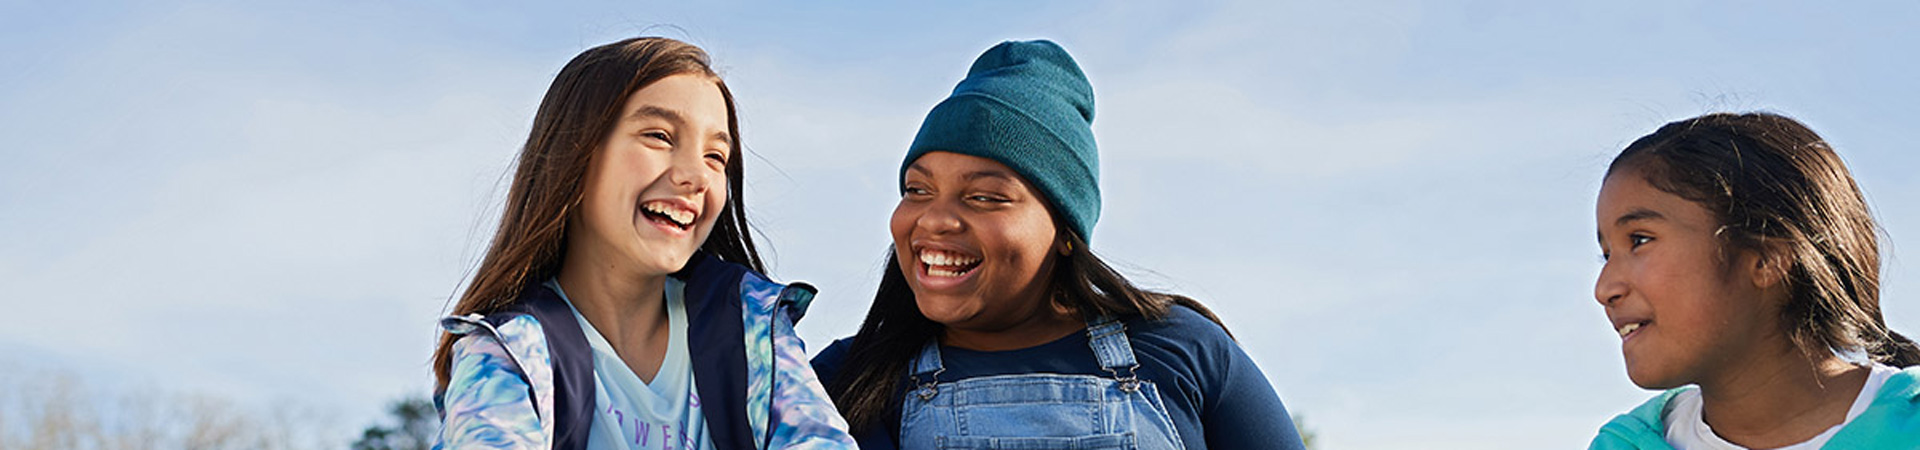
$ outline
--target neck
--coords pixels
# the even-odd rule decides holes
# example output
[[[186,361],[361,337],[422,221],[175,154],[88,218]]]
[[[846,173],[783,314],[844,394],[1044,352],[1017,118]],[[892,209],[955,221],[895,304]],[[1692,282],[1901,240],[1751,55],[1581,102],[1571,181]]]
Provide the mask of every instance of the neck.
[[[558,282],[572,304],[589,323],[618,348],[638,336],[650,336],[666,327],[665,293],[666,275],[637,273],[629,268],[602,258],[593,258],[590,252],[569,251],[557,277]]]
[[[1810,360],[1794,347],[1776,349],[1774,357],[1750,359],[1742,362],[1740,371],[1700,383],[1703,403],[1703,418],[1721,438],[1748,448],[1777,448],[1805,441],[1844,421],[1847,412],[1865,384],[1870,369],[1849,363],[1832,354]]]
[[[1046,305],[1027,315],[1028,319],[1009,325],[985,329],[970,329],[947,325],[942,332],[941,339],[943,344],[964,349],[980,351],[999,351],[1023,349],[1051,342],[1084,329],[1086,324],[1076,314],[1053,305]]]

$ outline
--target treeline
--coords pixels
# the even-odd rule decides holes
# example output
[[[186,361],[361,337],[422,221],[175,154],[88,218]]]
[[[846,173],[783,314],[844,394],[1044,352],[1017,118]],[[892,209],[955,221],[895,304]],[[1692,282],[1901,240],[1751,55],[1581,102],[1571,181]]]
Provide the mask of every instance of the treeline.
[[[0,372],[0,450],[64,450],[257,449],[270,450],[341,449],[350,438],[328,435],[338,429],[330,427],[326,414],[296,407],[280,407],[259,411],[216,396],[170,392],[162,389],[104,388],[90,385],[71,373],[56,371],[34,372]]]

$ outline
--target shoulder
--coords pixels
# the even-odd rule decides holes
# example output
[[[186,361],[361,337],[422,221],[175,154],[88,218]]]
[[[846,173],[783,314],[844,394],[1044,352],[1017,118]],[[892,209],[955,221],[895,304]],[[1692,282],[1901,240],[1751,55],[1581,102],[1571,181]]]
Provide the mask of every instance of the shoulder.
[[[1138,317],[1127,320],[1128,337],[1145,376],[1184,394],[1177,396],[1198,405],[1205,404],[1235,389],[1236,383],[1257,381],[1264,384],[1265,380],[1250,358],[1219,324],[1184,306],[1174,306],[1165,317],[1154,319]]]
[[[546,405],[551,405],[551,366],[539,321],[529,315],[521,314],[493,322],[470,317],[464,322],[454,318],[442,323],[453,332],[464,335],[453,344],[449,383],[438,399],[443,419],[442,439],[456,447],[495,448],[537,448],[551,436],[550,424],[540,420]]]
[[[831,383],[840,368],[844,363],[851,346],[853,338],[849,337],[836,340],[829,345],[812,358],[811,363],[812,367],[822,382]]]
[[[1669,390],[1648,400],[1626,413],[1618,415],[1603,426],[1590,445],[1589,450],[1666,449],[1672,448],[1665,440],[1666,429],[1664,417],[1669,404],[1677,395],[1694,388],[1686,387]]]
[[[475,317],[450,317],[442,321],[448,331],[462,336],[454,342],[451,351],[450,390],[460,383],[467,382],[494,385],[502,383],[519,383],[523,388],[533,380],[536,385],[552,379],[551,355],[545,333],[539,320],[531,314],[513,314],[485,318]]]
[[[1843,448],[1889,448],[1910,443],[1920,438],[1920,366],[1906,368],[1893,373],[1884,382],[1868,408],[1846,426],[1829,443],[1828,447]]]
[[[796,281],[785,283],[775,281],[764,274],[742,264],[726,261],[702,252],[692,260],[687,267],[675,275],[674,287],[690,294],[691,301],[717,301],[729,304],[738,303],[747,315],[771,316],[780,312],[791,322],[797,323],[804,314],[817,292],[816,288],[808,283]],[[691,298],[717,295],[727,298]]]
[[[1193,309],[1183,305],[1175,305],[1169,308],[1169,313],[1164,317],[1153,319],[1138,317],[1128,320],[1128,324],[1136,333],[1159,334],[1196,334],[1190,337],[1209,339],[1230,339],[1221,325],[1212,321]]]
[[[1908,404],[1920,404],[1920,366],[1913,366],[1902,369],[1889,376],[1876,396],[1876,403],[1883,402],[1892,402]]]
[[[452,352],[456,365],[464,358],[478,358],[483,360],[496,356],[502,364],[510,364],[515,373],[525,373],[528,369],[517,366],[545,363],[549,360],[545,334],[539,320],[531,314],[504,313],[493,316],[483,317],[477,315],[462,317],[449,317],[442,320],[442,325],[448,332],[462,336],[453,343]]]
[[[1163,353],[1183,359],[1192,359],[1196,361],[1229,358],[1242,352],[1238,344],[1220,324],[1214,322],[1194,310],[1184,306],[1173,306],[1165,317],[1154,319],[1138,317],[1127,320],[1128,336],[1139,351]]]

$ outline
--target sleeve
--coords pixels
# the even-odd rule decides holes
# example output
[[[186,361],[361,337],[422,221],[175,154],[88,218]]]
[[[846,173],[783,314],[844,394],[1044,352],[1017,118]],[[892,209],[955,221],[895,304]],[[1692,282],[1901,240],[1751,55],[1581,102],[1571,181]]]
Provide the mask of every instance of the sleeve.
[[[1619,437],[1602,432],[1595,437],[1590,443],[1588,450],[1633,450],[1638,449],[1632,443]]]
[[[768,449],[858,449],[848,431],[848,425],[835,408],[823,385],[809,364],[803,342],[796,334],[788,314],[773,314],[773,335],[776,366],[774,377],[774,400],[770,420],[773,425]]]
[[[465,449],[547,449],[549,445],[530,395],[530,387],[502,346],[489,336],[469,335],[456,341],[453,347],[450,379],[441,401],[442,422],[440,441],[434,448]]]
[[[1211,366],[1207,377],[1212,379],[1203,395],[1205,403],[1201,411],[1201,418],[1205,431],[1207,448],[1244,449],[1305,450],[1304,445],[1285,407],[1264,375],[1240,346],[1220,331],[1214,331],[1220,335]]]
[[[851,347],[852,337],[837,340],[817,354],[812,361],[812,367],[824,384],[838,376],[847,356],[847,351]],[[899,447],[896,437],[899,420],[896,413],[887,426],[872,427],[855,435],[854,438],[859,447],[866,450],[894,450]]]

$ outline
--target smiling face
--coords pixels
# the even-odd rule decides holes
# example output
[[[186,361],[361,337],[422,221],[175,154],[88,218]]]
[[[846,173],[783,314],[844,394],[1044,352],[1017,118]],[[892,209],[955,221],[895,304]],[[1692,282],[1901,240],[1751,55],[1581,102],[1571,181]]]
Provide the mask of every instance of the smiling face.
[[[665,77],[634,92],[626,101],[612,131],[598,149],[584,179],[584,193],[580,206],[569,219],[568,259],[581,261],[598,269],[611,269],[616,276],[662,276],[680,269],[709,234],[726,201],[726,167],[733,137],[728,132],[728,109],[717,84],[706,75],[684,74]]]
[[[1777,317],[1783,294],[1771,277],[1764,276],[1758,255],[1751,251],[1723,252],[1724,241],[1715,233],[1720,227],[1717,219],[1699,204],[1655,188],[1638,170],[1622,170],[1607,177],[1599,195],[1597,210],[1599,243],[1606,262],[1596,282],[1595,297],[1604,307],[1615,331],[1621,335],[1622,349],[1630,379],[1642,388],[1665,389],[1692,383],[1707,384],[1737,375],[1735,369],[1760,358],[1771,358],[1786,339]]]
[[[1032,324],[1057,322],[1060,318],[1048,296],[1048,283],[1060,246],[1054,222],[1037,190],[1005,165],[989,159],[947,152],[930,152],[915,160],[906,172],[902,197],[890,221],[897,259],[923,315],[955,332],[997,333]]]

